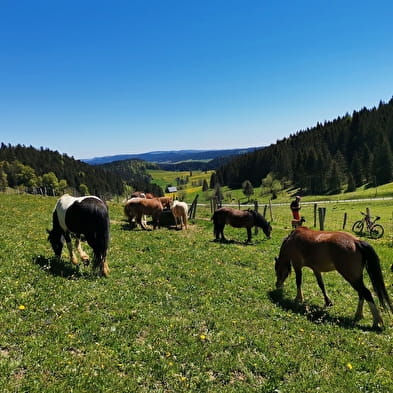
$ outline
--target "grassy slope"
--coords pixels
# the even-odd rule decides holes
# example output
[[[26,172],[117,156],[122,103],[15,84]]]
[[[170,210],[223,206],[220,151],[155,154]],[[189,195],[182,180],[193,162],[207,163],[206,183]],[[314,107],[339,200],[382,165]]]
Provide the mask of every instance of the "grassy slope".
[[[298,305],[292,301],[295,295],[294,276],[288,279],[283,295],[274,291],[275,277],[273,263],[283,237],[290,231],[288,205],[273,207],[273,238],[266,241],[260,231],[252,245],[244,245],[245,231],[226,227],[226,236],[237,241],[230,244],[213,243],[210,211],[198,208],[197,219],[187,232],[162,229],[155,231],[125,230],[121,204],[110,203],[111,241],[109,255],[110,279],[95,278],[86,267],[79,272],[70,266],[64,251],[62,264],[55,263],[46,240],[45,229],[50,227],[50,216],[56,199],[0,194],[0,273],[1,277],[0,296],[0,385],[4,392],[258,392],[309,392],[318,390],[325,392],[393,392],[392,321],[385,313],[386,330],[381,333],[369,330],[372,322],[369,310],[365,309],[365,319],[354,325],[352,319],[357,301],[355,293],[337,273],[325,274],[326,287],[336,305],[328,310],[322,308],[322,295],[310,271],[304,271],[305,305]],[[388,270],[392,261],[391,236],[391,201],[371,204],[372,212],[381,216],[388,233],[383,239],[371,242],[381,257],[388,290],[392,296],[392,273]],[[340,229],[345,211],[351,223],[370,202],[351,204],[327,204],[327,229]],[[312,222],[313,205],[304,203],[302,212]]]

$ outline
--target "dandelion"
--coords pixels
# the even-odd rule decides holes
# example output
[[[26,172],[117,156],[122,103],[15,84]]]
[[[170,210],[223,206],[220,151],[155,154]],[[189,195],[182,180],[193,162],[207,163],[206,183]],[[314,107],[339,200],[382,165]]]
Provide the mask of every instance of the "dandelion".
[[[184,382],[188,379],[184,376],[181,376],[180,379],[180,381]]]
[[[201,333],[199,337],[201,341],[205,341],[206,339],[206,335],[202,334]]]
[[[19,310],[25,310],[26,307],[23,305],[19,305],[18,309],[19,307]]]
[[[346,365],[346,369],[350,371],[350,370],[354,369],[353,368],[352,364],[348,362]]]
[[[305,329],[301,328],[298,330],[303,333],[305,331],[303,330]]]

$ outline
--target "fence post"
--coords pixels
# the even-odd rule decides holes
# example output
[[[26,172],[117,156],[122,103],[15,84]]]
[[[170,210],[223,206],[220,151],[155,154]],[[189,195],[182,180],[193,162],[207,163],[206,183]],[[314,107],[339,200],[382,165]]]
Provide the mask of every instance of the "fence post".
[[[314,228],[316,227],[317,217],[317,203],[314,203]]]
[[[345,211],[344,216],[343,225],[342,229],[344,230],[346,225],[347,219],[347,214]]]
[[[254,202],[254,209],[257,213],[258,211],[258,202],[256,199]],[[256,236],[258,233],[258,228],[259,227],[255,226],[255,229],[254,232]]]
[[[320,230],[324,230],[324,225],[326,210],[326,208],[322,207],[323,208],[318,208],[319,218],[319,220]]]
[[[269,208],[271,221],[273,222],[273,218],[272,207],[271,198],[269,201]]]

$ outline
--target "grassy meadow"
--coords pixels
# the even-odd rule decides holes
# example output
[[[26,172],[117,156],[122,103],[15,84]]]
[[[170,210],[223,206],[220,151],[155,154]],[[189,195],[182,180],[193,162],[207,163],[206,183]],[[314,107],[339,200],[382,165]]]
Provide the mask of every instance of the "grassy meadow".
[[[46,229],[51,227],[51,214],[57,198],[26,195],[0,194],[0,384],[3,392],[240,392],[393,392],[393,318],[384,312],[385,331],[373,331],[370,311],[365,304],[365,320],[352,322],[358,300],[355,291],[335,272],[324,274],[325,286],[335,306],[323,309],[323,297],[311,271],[304,270],[303,289],[306,303],[298,304],[293,301],[296,294],[294,274],[289,277],[283,291],[275,291],[274,257],[278,255],[282,239],[290,232],[289,197],[279,199],[266,214],[273,226],[272,239],[266,239],[261,231],[253,237],[253,244],[245,244],[245,229],[225,228],[225,235],[234,241],[226,244],[213,242],[210,206],[198,206],[196,217],[187,231],[164,228],[154,231],[130,230],[123,217],[121,202],[110,202],[111,238],[108,259],[111,275],[106,279],[95,276],[89,267],[70,266],[65,249],[60,263],[56,261],[46,239]],[[380,257],[388,292],[393,297],[391,265],[393,261],[392,234],[392,201],[386,200],[341,203],[338,197],[329,202],[317,202],[326,208],[326,229],[342,230],[344,213],[347,214],[347,230],[366,208],[370,208],[373,215],[380,215],[386,236],[378,240],[367,239],[375,248]],[[308,226],[313,226],[314,205],[310,198],[303,198],[302,211]],[[371,289],[367,274],[365,284]]]

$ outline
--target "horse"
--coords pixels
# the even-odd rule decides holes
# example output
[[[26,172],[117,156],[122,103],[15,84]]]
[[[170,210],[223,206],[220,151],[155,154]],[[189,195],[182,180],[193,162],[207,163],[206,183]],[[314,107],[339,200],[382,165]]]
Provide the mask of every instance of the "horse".
[[[359,299],[354,321],[363,319],[363,302],[367,301],[373,317],[373,328],[377,328],[384,323],[370,292],[365,286],[363,280],[363,271],[365,266],[371,281],[372,285],[381,305],[385,310],[393,312],[393,307],[385,286],[379,258],[372,246],[366,242],[360,240],[351,234],[338,231],[322,231],[312,230],[306,227],[297,227],[282,243],[278,258],[275,258],[276,288],[282,288],[285,281],[291,271],[291,264],[295,272],[296,276],[297,293],[295,301],[303,302],[303,295],[301,287],[302,279],[302,267],[308,267],[312,269],[325,300],[325,306],[331,306],[332,302],[326,292],[321,273],[336,270],[343,276],[358,293]]]
[[[189,228],[188,227],[188,207],[187,203],[180,201],[176,200],[172,202],[171,208],[172,214],[173,214],[176,225],[176,230],[178,222],[180,222],[180,228],[181,230],[184,224],[185,229]]]
[[[141,198],[130,198],[126,203],[124,207],[124,213],[131,225],[133,219],[135,218],[137,223],[145,230],[148,229],[142,220],[143,215],[148,215],[152,217],[153,221],[153,230],[159,225],[159,217],[163,210],[163,207],[159,199],[155,198],[151,199]]]
[[[95,196],[73,197],[65,193],[57,202],[53,211],[52,218],[53,229],[48,230],[48,239],[56,256],[60,258],[62,252],[64,238],[69,252],[71,262],[76,265],[78,261],[72,249],[71,234],[76,236],[75,246],[79,254],[85,265],[89,265],[89,257],[83,250],[80,243],[82,234],[93,251],[93,269],[99,269],[101,275],[107,277],[109,273],[109,268],[106,259],[109,240],[109,220],[108,209],[106,205],[102,200]]]
[[[222,207],[215,211],[211,219],[213,220],[214,226],[215,241],[220,240],[220,235],[222,241],[226,241],[224,234],[224,228],[226,224],[228,224],[236,228],[246,228],[248,237],[247,242],[251,242],[251,228],[255,226],[262,228],[267,238],[270,238],[272,228],[270,223],[259,213],[253,210],[240,210],[227,207]]]
[[[173,201],[172,198],[168,197],[158,197],[158,198],[162,204],[164,209],[170,209],[171,205]]]

